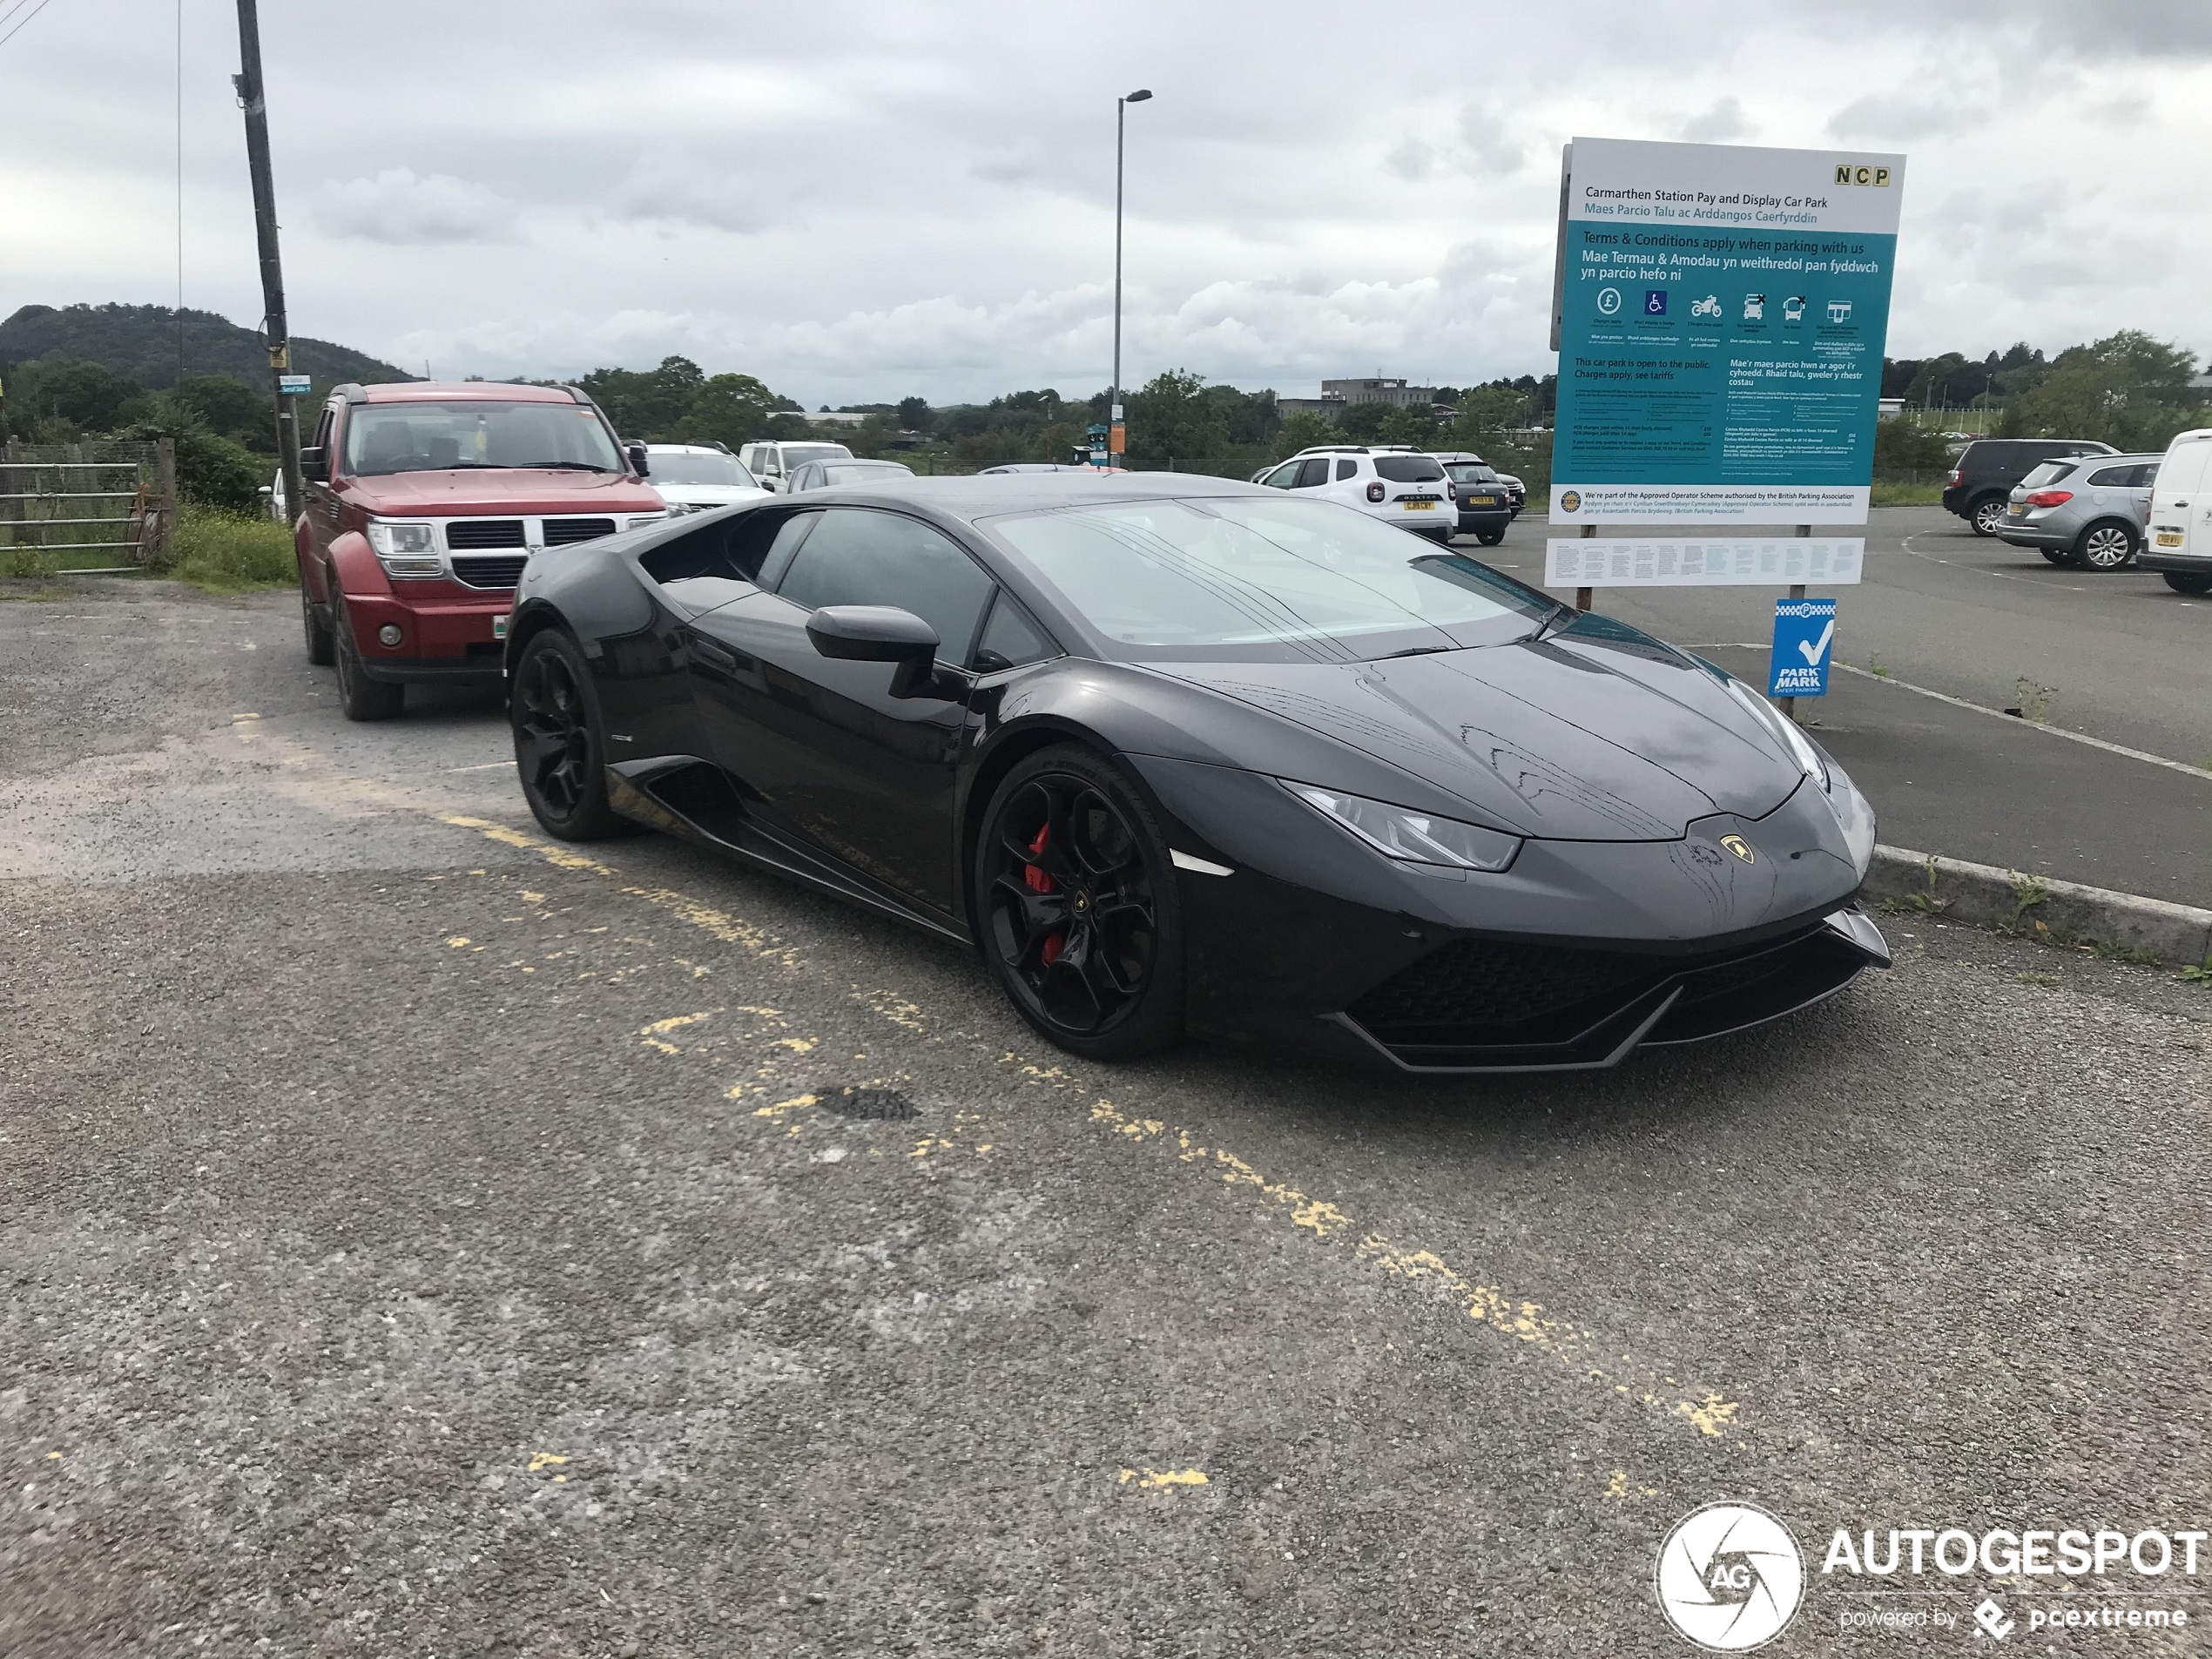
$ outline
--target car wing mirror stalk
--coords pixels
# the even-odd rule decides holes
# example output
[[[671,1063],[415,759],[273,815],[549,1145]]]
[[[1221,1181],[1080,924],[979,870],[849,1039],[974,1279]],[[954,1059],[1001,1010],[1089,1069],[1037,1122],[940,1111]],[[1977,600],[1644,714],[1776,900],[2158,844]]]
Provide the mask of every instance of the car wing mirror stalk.
[[[625,446],[625,452],[637,475],[641,478],[650,476],[650,468],[646,445],[641,441],[629,441]]]
[[[840,660],[895,664],[888,691],[893,698],[955,698],[965,682],[938,670],[934,660],[941,642],[935,631],[927,621],[901,608],[885,606],[829,606],[815,610],[806,626],[809,638],[820,656]],[[947,680],[954,680],[954,689],[948,689]]]

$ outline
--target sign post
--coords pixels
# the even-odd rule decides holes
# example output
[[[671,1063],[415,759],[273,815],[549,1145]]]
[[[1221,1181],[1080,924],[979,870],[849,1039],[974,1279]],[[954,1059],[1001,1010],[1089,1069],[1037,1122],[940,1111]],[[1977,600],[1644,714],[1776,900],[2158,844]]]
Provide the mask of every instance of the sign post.
[[[1564,153],[1553,323],[1560,360],[1549,520],[1581,534],[1548,543],[1547,584],[1575,588],[1581,608],[1596,586],[1776,583],[1802,602],[1804,583],[1849,584],[1859,580],[1864,538],[1818,540],[1814,527],[1865,523],[1905,164],[1899,155],[1576,138]],[[1796,525],[1797,538],[1595,539],[1599,525]],[[1824,645],[1817,690],[1770,695],[1821,695],[1826,685]]]

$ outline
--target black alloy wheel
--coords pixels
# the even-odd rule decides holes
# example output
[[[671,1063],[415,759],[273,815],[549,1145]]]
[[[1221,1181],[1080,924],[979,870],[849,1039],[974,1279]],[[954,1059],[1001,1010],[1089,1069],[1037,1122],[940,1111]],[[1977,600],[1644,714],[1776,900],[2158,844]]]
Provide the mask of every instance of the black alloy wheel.
[[[2005,497],[1993,495],[1984,496],[1974,502],[1970,510],[1970,520],[1974,534],[1986,537],[1994,536],[2006,521],[2008,504]]]
[[[516,671],[509,710],[518,772],[525,797],[536,818],[549,832],[565,840],[591,840],[633,832],[636,827],[612,810],[606,793],[604,731],[589,670],[575,641],[559,629],[547,629],[529,640]]]
[[[310,664],[327,667],[334,662],[334,643],[331,624],[319,616],[303,577],[301,584],[301,608],[307,655]]]
[[[404,707],[404,688],[401,684],[375,681],[368,676],[342,597],[334,592],[332,628],[342,711],[348,719],[361,722],[382,720],[400,716]]]
[[[981,948],[1020,1014],[1052,1042],[1087,1058],[1130,1059],[1170,1045],[1182,1035],[1183,968],[1177,894],[1166,844],[1144,802],[1109,761],[1072,745],[1042,751],[1021,763],[995,792],[979,843],[976,887]]]
[[[2172,590],[2179,593],[2192,595],[2202,595],[2212,591],[2212,574],[2202,574],[2192,572],[2165,571],[2161,573],[2166,584]]]
[[[2127,525],[2107,521],[2091,525],[2080,536],[2072,554],[2075,563],[2093,571],[2107,572],[2123,569],[2134,560],[2139,550],[2135,536]]]

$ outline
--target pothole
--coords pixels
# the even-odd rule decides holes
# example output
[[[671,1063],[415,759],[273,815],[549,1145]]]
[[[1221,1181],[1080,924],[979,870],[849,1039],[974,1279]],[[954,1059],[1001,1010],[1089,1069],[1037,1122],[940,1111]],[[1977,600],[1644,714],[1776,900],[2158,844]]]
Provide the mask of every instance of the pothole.
[[[901,1091],[880,1087],[846,1085],[817,1087],[818,1103],[826,1110],[852,1119],[883,1121],[913,1119],[920,1115],[920,1108]]]

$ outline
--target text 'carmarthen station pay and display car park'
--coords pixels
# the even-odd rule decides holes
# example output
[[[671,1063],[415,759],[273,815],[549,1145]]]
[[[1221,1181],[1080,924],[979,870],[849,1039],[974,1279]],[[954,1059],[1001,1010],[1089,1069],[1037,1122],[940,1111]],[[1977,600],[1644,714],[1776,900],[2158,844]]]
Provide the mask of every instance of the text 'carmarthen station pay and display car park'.
[[[30,78],[11,179],[29,208],[0,335],[0,1654],[1253,1655],[2196,1653],[2212,1614],[2203,1230],[2212,1069],[2212,391],[2177,287],[2103,135],[2125,104],[2137,158],[2178,152],[2212,70],[2178,19],[2115,20],[2067,82],[1987,98],[1924,80],[1964,39],[1947,20],[1736,19],[1726,63],[1624,16],[1487,19],[1487,50],[1581,78],[1551,103],[1446,87],[1334,44],[1332,17],[984,20],[939,8],[857,31],[790,12],[631,19],[592,44],[519,12],[348,22],[188,4],[152,32],[84,0],[0,4],[0,71]],[[2006,181],[2080,165],[2115,182],[2033,205]],[[1983,23],[2017,59],[2051,46],[2027,14]]]

